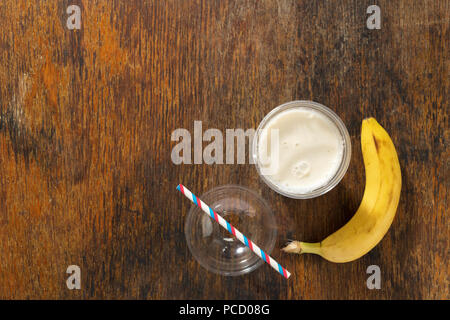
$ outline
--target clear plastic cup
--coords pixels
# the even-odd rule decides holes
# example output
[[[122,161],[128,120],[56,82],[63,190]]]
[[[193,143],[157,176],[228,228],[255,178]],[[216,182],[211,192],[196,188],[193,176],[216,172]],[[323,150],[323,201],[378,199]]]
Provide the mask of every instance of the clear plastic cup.
[[[252,155],[257,171],[261,179],[272,189],[278,193],[287,197],[297,199],[307,199],[317,197],[326,193],[335,187],[343,178],[348,168],[351,156],[351,143],[350,136],[346,127],[340,118],[332,110],[321,104],[311,101],[300,100],[286,103],[275,108],[264,117],[257,129],[253,140]],[[312,109],[324,115],[334,123],[338,129],[341,135],[343,143],[343,150],[341,162],[335,174],[326,184],[307,193],[293,193],[282,189],[271,181],[263,174],[259,157],[258,145],[262,131],[267,123],[274,117],[282,112],[292,108],[305,108]]]
[[[262,265],[263,261],[247,247],[200,209],[196,206],[192,206],[188,214],[185,225],[185,234],[188,246],[195,259],[206,269],[215,273],[228,276],[235,276],[249,273]],[[269,255],[273,249],[276,241],[277,227],[275,218],[272,211],[265,200],[249,189],[235,185],[226,185],[215,188],[201,196],[200,199],[261,248]]]

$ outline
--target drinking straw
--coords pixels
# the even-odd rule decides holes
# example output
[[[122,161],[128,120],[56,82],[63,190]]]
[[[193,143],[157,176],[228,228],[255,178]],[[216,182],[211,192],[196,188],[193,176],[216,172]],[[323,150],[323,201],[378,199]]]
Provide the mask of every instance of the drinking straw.
[[[180,183],[176,188],[183,194],[191,201],[217,222],[230,233],[232,234],[240,241],[254,252],[258,256],[262,259],[285,278],[289,278],[291,274],[276,261],[249,239],[222,217],[213,210],[200,199],[197,197],[189,190]]]

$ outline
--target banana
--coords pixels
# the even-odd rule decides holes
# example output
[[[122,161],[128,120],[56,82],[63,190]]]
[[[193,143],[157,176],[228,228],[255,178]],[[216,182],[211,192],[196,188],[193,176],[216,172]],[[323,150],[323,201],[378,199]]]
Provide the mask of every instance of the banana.
[[[401,192],[401,172],[397,154],[394,144],[388,134],[374,118],[363,119],[361,134],[361,145],[366,175],[366,183],[363,198],[357,211],[348,223],[319,243],[312,243],[293,241],[286,246],[282,251],[301,254],[306,253],[317,254],[332,262],[343,263],[355,260],[366,254],[379,243],[390,227],[395,216]]]

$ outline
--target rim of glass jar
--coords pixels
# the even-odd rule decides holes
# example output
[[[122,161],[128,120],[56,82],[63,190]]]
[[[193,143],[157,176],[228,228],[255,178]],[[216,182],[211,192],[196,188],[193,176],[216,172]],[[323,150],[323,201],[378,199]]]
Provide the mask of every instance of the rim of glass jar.
[[[347,129],[344,123],[336,113],[327,107],[317,102],[305,100],[294,100],[280,105],[271,110],[262,120],[257,129],[253,140],[252,149],[252,153],[253,161],[256,167],[259,176],[271,189],[284,196],[295,199],[311,199],[322,195],[333,189],[342,179],[346,173],[351,159],[351,140]],[[261,133],[268,121],[281,112],[293,108],[309,108],[317,111],[328,117],[337,127],[343,139],[343,153],[341,163],[334,176],[324,185],[308,193],[299,194],[297,193],[286,192],[272,182],[262,174],[258,156],[258,145]]]

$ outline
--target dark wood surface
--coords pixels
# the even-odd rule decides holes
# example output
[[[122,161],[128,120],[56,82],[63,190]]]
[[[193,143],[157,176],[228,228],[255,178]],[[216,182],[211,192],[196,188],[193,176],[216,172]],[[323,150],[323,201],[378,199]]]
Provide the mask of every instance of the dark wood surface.
[[[214,299],[218,298],[283,299],[345,299],[449,298],[448,148],[449,28],[449,1],[375,1],[381,8],[382,30],[366,29],[367,8],[373,1],[348,0],[342,1],[48,1],[2,0],[0,4],[0,298],[64,298]],[[297,99],[315,100],[335,110],[347,125],[353,144],[351,165],[343,181],[329,193],[313,200],[292,200],[276,194],[260,181],[253,165],[174,165],[171,160],[171,131],[181,127],[193,132],[193,120],[203,120],[203,129],[256,128],[263,116],[278,104]],[[294,275],[287,281],[265,266],[243,277],[223,277],[207,272],[191,256],[184,237],[184,221],[191,204],[174,190],[180,181],[199,195],[221,184],[239,184],[255,190],[269,202],[276,215],[279,227],[277,244],[273,254]],[[346,223],[356,210],[364,189],[364,171],[358,133],[363,117],[373,116],[388,130],[398,150],[403,173],[403,188],[397,215],[388,234],[376,248],[358,261],[336,265],[313,255],[297,256],[280,253],[280,247],[290,238],[317,242]],[[82,30],[74,31],[66,29],[66,6],[75,3],[82,7]],[[72,264],[81,266],[82,290],[68,290],[66,268]],[[382,290],[368,290],[366,267],[379,264],[382,274]]]

